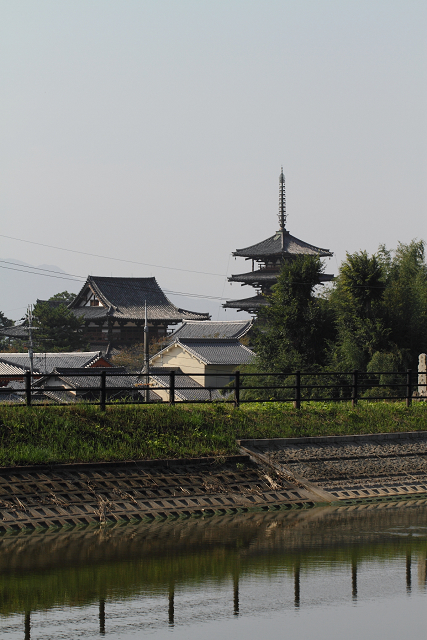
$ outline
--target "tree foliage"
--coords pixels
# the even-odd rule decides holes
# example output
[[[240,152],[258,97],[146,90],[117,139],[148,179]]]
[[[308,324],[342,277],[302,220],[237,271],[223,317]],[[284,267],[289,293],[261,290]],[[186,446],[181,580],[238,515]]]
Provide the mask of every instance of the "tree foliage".
[[[75,298],[77,294],[71,293],[70,294],[67,290],[62,292],[58,293],[53,296],[49,298],[49,301],[57,301],[62,302],[66,305],[70,304]]]
[[[334,367],[341,370],[358,369],[362,371],[372,371],[381,364],[391,370],[401,370],[408,367],[416,367],[418,354],[427,350],[427,268],[423,241],[413,241],[407,245],[400,243],[394,253],[381,245],[376,255],[370,256],[364,251],[348,255],[341,267],[328,301],[334,314],[337,330],[337,339],[331,350],[331,362]]]
[[[272,292],[268,299],[270,304],[261,310],[259,315],[260,321],[254,339],[257,361],[255,366],[264,371],[282,371],[309,368],[323,363],[325,355],[328,309],[314,294],[315,288],[320,282],[323,266],[318,257],[304,256],[283,264],[277,283],[272,288]]]
[[[347,372],[356,369],[367,373],[384,371],[390,374],[410,368],[416,369],[419,354],[427,351],[427,268],[424,241],[413,241],[407,245],[400,243],[394,252],[381,246],[376,254],[370,256],[365,250],[347,255],[331,289],[317,298],[315,294],[323,268],[319,258],[301,257],[284,264],[269,300],[270,305],[261,311],[254,335],[254,345],[257,356],[254,370],[277,372],[301,370],[312,371],[321,368],[325,371]],[[389,376],[381,380],[390,382],[393,378]]]
[[[6,317],[4,313],[0,311],[0,330],[5,329],[14,325],[14,321]],[[8,339],[4,338],[0,335],[0,348],[3,349],[7,349],[9,348]]]
[[[141,372],[144,366],[144,342],[136,343],[122,349],[111,357],[111,361],[114,366],[121,366],[125,367],[127,371],[134,372]],[[160,338],[152,338],[149,342],[149,356],[150,358],[157,353],[167,345],[167,338],[164,337]]]
[[[382,264],[375,255],[370,257],[366,251],[351,254],[347,254],[347,258],[342,264],[333,289],[330,294],[329,300],[335,319],[337,330],[337,340],[332,347],[331,360],[334,368],[341,370],[359,369],[364,370],[375,352],[387,349],[389,345],[388,338],[389,331],[385,325],[383,309],[381,301],[385,286],[385,274]]]
[[[2,329],[10,327],[14,325],[14,321],[6,317],[4,313],[0,311],[0,329]]]
[[[66,351],[85,350],[86,346],[86,341],[83,335],[84,320],[76,317],[67,307],[65,303],[53,306],[47,302],[39,302],[35,307],[33,312],[34,340],[35,349],[39,351],[55,352]]]

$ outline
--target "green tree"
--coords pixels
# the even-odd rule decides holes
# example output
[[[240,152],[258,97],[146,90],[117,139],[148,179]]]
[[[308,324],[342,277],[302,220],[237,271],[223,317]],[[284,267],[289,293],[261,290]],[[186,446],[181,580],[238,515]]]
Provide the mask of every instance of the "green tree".
[[[47,302],[39,302],[35,307],[33,312],[34,340],[35,349],[39,351],[46,351],[51,352],[84,350],[86,347],[86,341],[83,335],[84,320],[76,317],[63,303],[58,306],[53,306]]]
[[[64,291],[59,293],[58,293],[53,296],[49,298],[49,301],[57,301],[62,302],[66,305],[70,304],[74,299],[77,295],[73,293],[69,293],[68,291]]]
[[[260,310],[258,328],[254,336],[254,344],[257,357],[255,368],[267,371],[286,371],[314,367],[324,363],[326,347],[327,325],[331,326],[327,304],[316,297],[314,293],[316,286],[320,284],[320,277],[324,268],[319,258],[311,256],[302,256],[283,264],[277,283],[272,287],[272,292],[268,299],[269,305]]]
[[[425,259],[425,242],[413,241],[407,245],[400,243],[394,252],[381,245],[376,255],[370,256],[364,251],[347,255],[346,261],[342,264],[329,300],[335,319],[337,330],[337,340],[331,347],[331,362],[334,369],[345,370],[357,369],[370,372],[386,366],[385,370],[396,371],[409,367],[416,368],[418,354],[427,350],[427,267]]]
[[[386,274],[387,283],[383,297],[383,312],[386,322],[390,329],[390,340],[404,367],[416,368],[419,353],[427,353],[427,268],[424,241],[413,241],[406,245],[400,242],[394,254],[383,247],[379,247]]]
[[[390,349],[389,330],[385,321],[382,300],[385,288],[386,274],[382,261],[375,255],[369,256],[366,251],[348,254],[346,259],[342,264],[329,298],[331,309],[335,317],[337,333],[337,338],[331,349],[331,367],[342,371],[356,369],[365,370],[374,353]]]
[[[14,325],[14,321],[6,317],[3,312],[0,311],[0,330],[5,329]],[[0,349],[9,348],[8,339],[4,338],[0,335]]]
[[[2,329],[10,327],[14,325],[14,321],[6,317],[3,312],[0,311],[0,329]]]

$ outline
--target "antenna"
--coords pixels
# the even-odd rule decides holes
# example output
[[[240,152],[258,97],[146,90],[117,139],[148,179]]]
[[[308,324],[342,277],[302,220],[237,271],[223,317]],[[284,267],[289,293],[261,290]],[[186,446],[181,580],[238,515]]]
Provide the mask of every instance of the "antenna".
[[[287,217],[286,210],[286,202],[285,181],[285,177],[283,171],[283,165],[281,168],[281,173],[279,179],[279,211],[278,215],[280,228],[281,231],[284,231]]]

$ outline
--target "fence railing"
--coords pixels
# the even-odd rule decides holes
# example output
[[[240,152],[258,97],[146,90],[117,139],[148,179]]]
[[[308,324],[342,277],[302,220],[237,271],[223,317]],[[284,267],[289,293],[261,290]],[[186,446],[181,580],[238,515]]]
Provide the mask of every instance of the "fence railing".
[[[184,374],[171,369],[151,377],[147,386],[147,374],[124,373],[115,371],[88,369],[87,372],[67,373],[64,381],[56,374],[34,377],[28,372],[23,375],[0,375],[0,403],[29,406],[45,404],[67,405],[78,402],[97,404],[102,411],[110,404],[132,404],[166,402],[172,405],[178,402],[190,403],[225,402],[236,406],[248,402],[291,402],[298,410],[304,402],[351,401],[353,407],[362,400],[405,400],[408,407],[417,395],[427,400],[427,383],[420,383],[421,376],[426,374],[422,371],[361,373],[357,371],[347,372],[291,372],[249,373],[236,371],[232,374],[208,373]],[[204,378],[204,385],[197,381]],[[15,380],[13,386],[6,383]]]

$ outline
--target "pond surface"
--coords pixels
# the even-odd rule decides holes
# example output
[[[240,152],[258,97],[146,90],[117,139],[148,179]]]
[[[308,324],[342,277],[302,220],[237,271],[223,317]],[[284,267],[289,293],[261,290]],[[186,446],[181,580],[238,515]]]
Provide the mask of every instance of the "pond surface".
[[[331,507],[217,517],[109,528],[73,530],[67,532],[6,536],[0,537],[0,637],[4,640],[29,639],[108,638],[130,639],[143,638],[179,640],[231,638],[249,640],[269,637],[329,640],[425,638],[427,630],[426,556],[427,550],[427,504],[410,502],[348,507]]]

